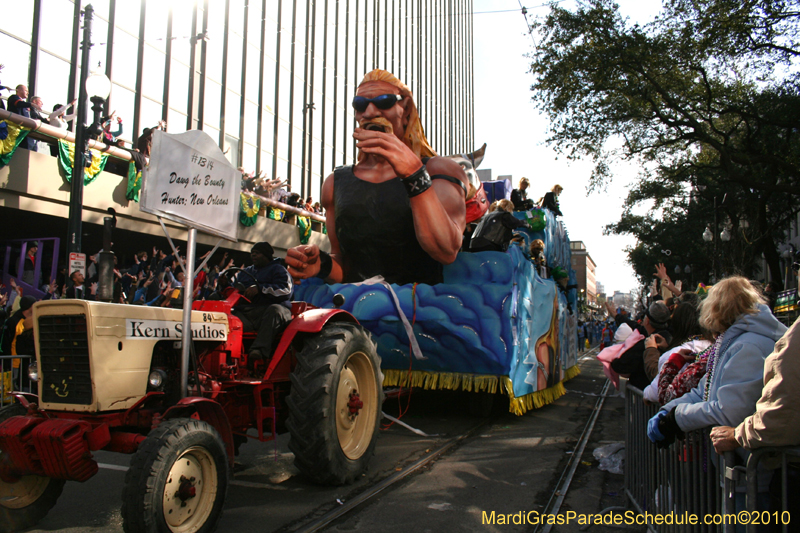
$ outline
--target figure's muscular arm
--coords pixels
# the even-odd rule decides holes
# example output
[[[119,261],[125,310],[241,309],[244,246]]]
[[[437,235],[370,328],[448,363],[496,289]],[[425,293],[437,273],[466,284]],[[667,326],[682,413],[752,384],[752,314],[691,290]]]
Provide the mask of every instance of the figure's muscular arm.
[[[326,225],[331,247],[331,254],[332,266],[330,274],[324,280],[329,283],[341,283],[343,279],[343,271],[340,246],[336,235],[335,220],[335,213],[333,189],[334,178],[332,173],[326,178],[321,191],[321,205],[326,209]],[[317,275],[320,271],[319,250],[318,245],[301,245],[287,250],[286,261],[289,273],[296,280],[306,279]]]
[[[466,206],[463,189],[455,184],[443,179],[434,179],[432,183],[432,187],[427,191],[410,199],[416,235],[421,247],[436,261],[443,264],[450,264],[455,260],[462,243],[462,236],[465,229]],[[435,157],[430,159],[426,165],[428,173],[432,176],[438,174],[454,177],[466,185],[468,180],[461,166],[452,160],[440,157]]]
[[[454,261],[461,246],[466,214],[465,196],[462,188],[446,180],[437,180],[432,181],[432,186],[429,190],[410,199],[410,204],[413,215],[416,237],[422,248],[435,260],[443,264],[449,264]],[[357,147],[366,153],[382,157],[390,164],[400,179],[411,175],[421,167],[422,163],[419,157],[395,135],[356,128],[353,136],[357,142]],[[426,164],[427,173],[432,176],[437,174],[450,176],[459,179],[466,187],[468,180],[462,168],[454,161],[440,157],[432,157]]]

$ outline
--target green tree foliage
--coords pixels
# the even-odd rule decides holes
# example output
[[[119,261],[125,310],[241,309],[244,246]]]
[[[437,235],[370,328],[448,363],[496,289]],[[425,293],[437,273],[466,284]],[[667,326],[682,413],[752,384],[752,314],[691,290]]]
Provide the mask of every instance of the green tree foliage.
[[[533,100],[551,120],[549,143],[570,158],[588,157],[596,163],[588,188],[602,188],[611,178],[609,161],[619,158],[641,161],[645,169],[628,197],[622,219],[607,231],[637,235],[640,244],[629,252],[629,259],[641,277],[650,276],[653,271],[642,255],[653,255],[653,262],[658,262],[658,251],[677,238],[675,247],[695,251],[684,258],[701,264],[709,252],[693,245],[706,226],[713,225],[715,213],[719,228],[728,227],[735,239],[718,247],[717,267],[723,272],[737,271],[753,276],[756,257],[764,253],[774,279],[782,279],[775,242],[786,223],[797,211],[800,197],[800,78],[795,68],[800,50],[796,37],[800,13],[798,0],[666,0],[661,15],[646,25],[629,24],[611,0],[587,0],[571,11],[552,4],[550,13],[531,27],[540,39],[532,58]],[[646,216],[633,216],[634,207],[645,203],[653,207]]]

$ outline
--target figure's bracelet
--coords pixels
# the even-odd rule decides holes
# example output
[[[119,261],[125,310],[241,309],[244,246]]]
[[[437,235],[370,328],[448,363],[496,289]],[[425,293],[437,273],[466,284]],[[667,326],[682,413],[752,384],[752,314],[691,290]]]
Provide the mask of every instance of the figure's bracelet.
[[[316,276],[316,277],[324,280],[330,275],[332,268],[332,259],[330,254],[321,250],[319,252],[320,270]]]
[[[426,169],[425,165],[423,164],[420,169],[411,175],[405,178],[402,178],[401,181],[405,187],[409,198],[416,196],[424,192],[431,187],[432,183],[431,178]]]

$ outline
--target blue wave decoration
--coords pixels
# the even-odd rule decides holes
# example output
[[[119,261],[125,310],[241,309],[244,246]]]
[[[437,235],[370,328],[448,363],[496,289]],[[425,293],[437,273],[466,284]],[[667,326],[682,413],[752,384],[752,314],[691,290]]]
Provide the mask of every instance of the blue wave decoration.
[[[454,263],[444,268],[444,282],[433,286],[419,284],[416,288],[416,310],[412,298],[413,285],[392,285],[404,314],[413,324],[413,330],[425,360],[411,360],[411,370],[438,373],[462,373],[479,375],[506,376],[510,379],[515,398],[554,386],[563,380],[565,370],[577,365],[577,317],[568,311],[568,302],[577,310],[575,289],[565,295],[552,279],[542,279],[520,247],[513,246],[506,252],[460,253]],[[306,280],[295,288],[295,298],[319,307],[331,308],[334,294],[339,293],[345,297],[343,308],[352,314],[374,335],[384,370],[408,370],[410,353],[409,341],[389,290],[382,285],[324,284],[320,279]],[[539,232],[520,230],[527,242],[538,237],[545,241],[548,265],[561,265],[570,272],[570,283],[574,283],[575,274],[570,267],[569,241],[563,223],[549,216],[546,228]]]

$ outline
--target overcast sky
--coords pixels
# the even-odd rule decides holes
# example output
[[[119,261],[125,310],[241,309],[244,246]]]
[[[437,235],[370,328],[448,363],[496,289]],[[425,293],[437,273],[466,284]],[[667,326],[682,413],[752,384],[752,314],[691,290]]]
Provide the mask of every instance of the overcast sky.
[[[636,167],[620,163],[614,167],[614,179],[606,192],[587,195],[586,185],[591,171],[590,162],[569,162],[544,144],[548,128],[548,119],[539,114],[531,101],[533,77],[528,71],[530,61],[524,57],[534,47],[517,0],[474,0],[475,137],[476,148],[487,142],[486,156],[480,168],[493,170],[493,176],[513,174],[515,188],[520,177],[528,177],[531,182],[531,195],[535,201],[556,183],[565,187],[560,199],[560,206],[571,240],[583,240],[590,255],[597,265],[596,275],[609,295],[618,290],[627,292],[638,286],[632,270],[626,262],[624,248],[635,243],[632,237],[603,236],[602,227],[618,220],[628,185],[636,174]],[[661,2],[651,0],[618,0],[623,14],[638,22],[644,22],[658,11]],[[521,4],[526,6],[529,20],[546,14],[549,10],[538,1]]]

